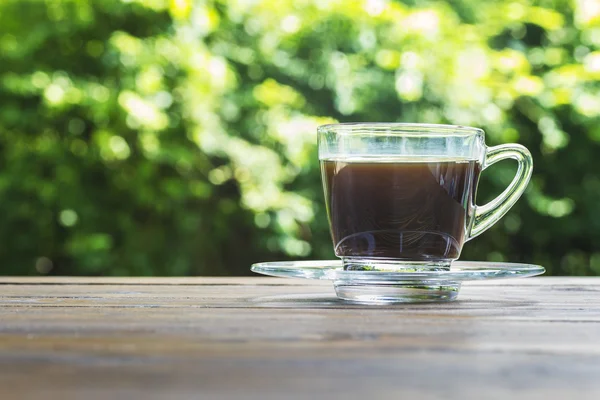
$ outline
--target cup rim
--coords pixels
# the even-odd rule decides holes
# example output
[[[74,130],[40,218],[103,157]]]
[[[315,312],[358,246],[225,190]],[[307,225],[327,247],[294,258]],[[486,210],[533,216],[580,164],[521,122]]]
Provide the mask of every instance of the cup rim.
[[[318,133],[334,131],[337,134],[353,133],[372,134],[414,134],[426,136],[429,135],[448,135],[448,134],[465,136],[474,135],[484,135],[484,131],[479,128],[460,125],[419,123],[394,122],[346,122],[342,123],[320,125],[317,129]]]

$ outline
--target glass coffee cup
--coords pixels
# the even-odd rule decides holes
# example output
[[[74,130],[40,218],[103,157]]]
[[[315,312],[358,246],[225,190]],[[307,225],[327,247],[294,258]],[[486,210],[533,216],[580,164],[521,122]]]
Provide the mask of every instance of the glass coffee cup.
[[[347,123],[326,125],[318,127],[318,147],[328,218],[336,256],[341,258],[345,270],[406,271],[445,270],[459,257],[465,242],[481,234],[501,218],[521,196],[532,175],[532,156],[526,148],[518,144],[505,144],[493,147],[485,146],[484,131],[477,128],[447,125],[400,123]],[[475,199],[481,171],[504,158],[518,161],[518,170],[510,185],[492,201],[482,206],[476,206]]]

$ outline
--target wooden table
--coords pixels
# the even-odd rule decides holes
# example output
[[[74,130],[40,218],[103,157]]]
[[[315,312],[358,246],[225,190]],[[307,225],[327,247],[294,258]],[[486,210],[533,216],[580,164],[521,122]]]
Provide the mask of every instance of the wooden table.
[[[600,399],[600,278],[539,278],[466,284],[455,303],[388,306],[348,305],[337,300],[330,283],[257,277],[251,278],[0,278],[0,399],[210,399],[215,398],[266,399],[293,398],[442,399]]]

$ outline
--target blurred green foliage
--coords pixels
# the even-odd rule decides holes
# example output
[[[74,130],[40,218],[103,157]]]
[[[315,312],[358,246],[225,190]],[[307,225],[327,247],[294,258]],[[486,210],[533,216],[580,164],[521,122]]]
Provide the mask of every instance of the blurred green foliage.
[[[316,152],[315,126],[332,121],[404,121],[472,125],[486,129],[488,145],[519,141],[534,154],[535,175],[525,196],[499,224],[466,246],[462,259],[522,261],[544,264],[551,274],[600,275],[600,2],[588,0],[465,0],[443,1],[261,0],[245,1],[133,0],[61,1],[5,0],[0,2],[0,253],[3,274],[160,275],[215,274],[246,274],[252,261],[288,258],[329,258],[333,256],[324,211]],[[508,185],[515,169],[509,161],[484,171],[478,202],[486,202]]]

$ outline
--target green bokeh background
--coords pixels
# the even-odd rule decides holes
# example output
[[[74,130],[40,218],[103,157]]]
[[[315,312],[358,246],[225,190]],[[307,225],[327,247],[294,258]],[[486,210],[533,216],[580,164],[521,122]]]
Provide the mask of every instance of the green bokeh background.
[[[247,1],[131,0],[60,1],[2,0],[0,8],[0,274],[113,275],[246,275],[252,261],[333,257],[323,204],[316,151],[316,125],[334,121],[401,121],[471,125],[486,129],[488,145],[518,141],[534,153],[534,176],[525,195],[501,222],[466,246],[461,259],[537,262],[556,275],[598,275],[600,266],[600,4],[584,0],[487,0],[421,1],[261,0]],[[503,162],[483,172],[478,203],[488,201],[507,186],[516,170],[512,162]]]

